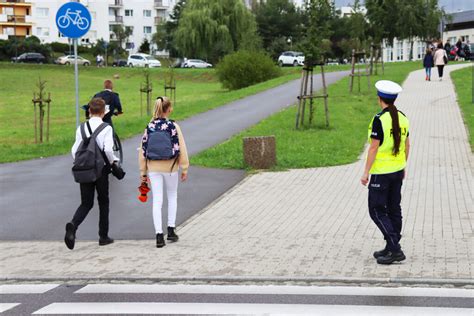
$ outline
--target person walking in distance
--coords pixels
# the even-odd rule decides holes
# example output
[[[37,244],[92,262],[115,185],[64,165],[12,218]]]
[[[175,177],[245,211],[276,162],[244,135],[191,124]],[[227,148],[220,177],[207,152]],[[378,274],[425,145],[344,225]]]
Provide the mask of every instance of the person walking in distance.
[[[447,64],[448,60],[446,52],[443,48],[443,46],[441,42],[438,45],[434,55],[434,64],[438,69],[439,80],[442,81],[443,73],[444,66]]]
[[[104,90],[99,92],[93,96],[95,98],[102,98],[106,105],[106,113],[103,118],[103,122],[107,123],[113,127],[112,117],[115,113],[122,114],[122,106],[120,101],[119,94],[113,91],[113,82],[110,80],[104,80]]]
[[[183,134],[178,124],[174,121],[169,119],[173,109],[171,102],[167,97],[158,97],[155,103],[155,111],[152,119],[147,126],[143,135],[138,157],[141,179],[142,184],[150,180],[153,197],[153,219],[156,236],[156,247],[160,248],[165,246],[162,223],[163,185],[166,187],[166,191],[168,203],[168,215],[167,240],[176,242],[179,238],[175,231],[176,224],[177,204],[178,174],[179,168],[181,168],[181,181],[186,181],[188,177],[189,160]]]
[[[434,65],[434,61],[431,49],[427,47],[423,61],[423,65],[425,69],[426,76],[425,79],[427,81],[431,81],[431,69]]]
[[[410,147],[409,136],[409,122],[407,118],[402,112],[398,111],[394,103],[402,89],[397,83],[386,80],[376,82],[375,86],[378,92],[378,102],[382,110],[371,121],[368,132],[369,148],[364,172],[360,180],[362,185],[368,185],[369,193],[368,204],[370,217],[383,234],[386,244],[385,248],[373,254],[379,264],[389,264],[402,261],[406,259],[400,245],[402,223],[401,196],[402,182],[406,176],[405,169]]]
[[[109,237],[109,183],[108,178],[111,168],[107,168],[120,160],[114,156],[113,147],[113,132],[111,126],[102,121],[105,111],[105,102],[100,98],[93,98],[89,104],[89,111],[90,119],[77,128],[76,133],[76,139],[71,151],[73,158],[76,159],[76,154],[82,143],[92,136],[94,136],[103,158],[106,166],[103,166],[102,173],[95,181],[88,183],[80,183],[81,203],[70,222],[66,224],[65,244],[70,250],[74,249],[77,230],[92,208],[94,201],[94,191],[97,191],[97,198],[99,206],[99,246],[109,245],[115,241]]]

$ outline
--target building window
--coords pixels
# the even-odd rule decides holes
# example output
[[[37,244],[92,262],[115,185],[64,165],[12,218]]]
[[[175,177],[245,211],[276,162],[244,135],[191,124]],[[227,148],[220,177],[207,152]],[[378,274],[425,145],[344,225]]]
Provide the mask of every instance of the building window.
[[[404,55],[403,42],[401,41],[400,40],[397,44],[397,60],[403,61],[404,57]]]
[[[132,42],[127,42],[126,45],[126,49],[134,49],[134,43]]]
[[[151,10],[143,10],[143,16],[146,17],[151,17]]]
[[[48,17],[49,13],[49,8],[43,8],[40,7],[36,8],[36,13],[37,17]]]
[[[128,32],[128,29],[130,31],[130,35],[133,35],[133,28],[134,30],[133,26],[125,26],[125,28]]]
[[[3,30],[3,34],[6,35],[15,35],[14,28],[12,27],[4,27]]]
[[[46,37],[50,35],[50,32],[48,27],[38,27],[37,30],[37,35],[40,37]]]
[[[125,16],[130,17],[134,16],[133,15],[133,10],[125,10]]]
[[[11,7],[4,7],[3,10],[3,14],[6,15],[14,15],[14,9]]]
[[[144,26],[144,34],[151,34],[152,32],[152,27],[150,26]]]

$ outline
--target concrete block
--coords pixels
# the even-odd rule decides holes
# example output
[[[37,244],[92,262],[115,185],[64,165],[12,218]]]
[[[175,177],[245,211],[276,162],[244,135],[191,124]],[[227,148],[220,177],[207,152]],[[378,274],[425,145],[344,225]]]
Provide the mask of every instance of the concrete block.
[[[245,164],[255,169],[267,169],[271,168],[276,165],[276,144],[274,136],[264,136],[260,137],[247,137],[243,139],[243,146],[244,160]]]

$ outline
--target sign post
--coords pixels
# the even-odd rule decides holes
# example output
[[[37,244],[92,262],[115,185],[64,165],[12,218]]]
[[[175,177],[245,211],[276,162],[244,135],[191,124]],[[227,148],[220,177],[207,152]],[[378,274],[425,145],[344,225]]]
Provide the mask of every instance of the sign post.
[[[76,127],[79,126],[79,83],[78,76],[77,53],[77,45],[78,39],[87,33],[91,25],[91,17],[90,13],[86,7],[80,3],[76,2],[68,2],[60,7],[56,15],[56,24],[60,33],[69,38],[73,39],[75,62],[75,83],[76,105]]]

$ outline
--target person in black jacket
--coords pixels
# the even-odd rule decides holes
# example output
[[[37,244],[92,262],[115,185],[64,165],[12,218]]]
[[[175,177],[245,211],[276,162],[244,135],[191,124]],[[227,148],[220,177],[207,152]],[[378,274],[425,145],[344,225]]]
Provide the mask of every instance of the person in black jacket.
[[[427,81],[431,81],[431,69],[434,65],[434,60],[432,52],[430,48],[427,48],[425,54],[423,61],[423,67],[425,68],[426,76],[425,80]]]
[[[104,117],[103,116],[103,121],[109,124],[113,127],[112,120],[112,116],[116,110],[118,114],[122,114],[122,106],[120,101],[119,94],[113,91],[113,84],[111,80],[104,80],[104,90],[94,95],[94,98],[101,98],[105,101],[106,107],[106,113]]]

